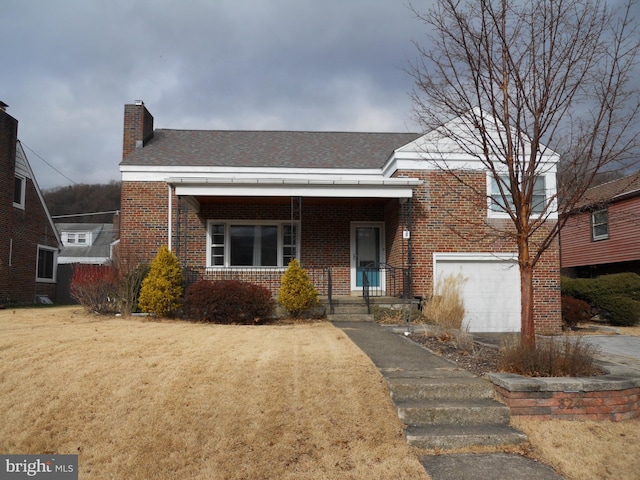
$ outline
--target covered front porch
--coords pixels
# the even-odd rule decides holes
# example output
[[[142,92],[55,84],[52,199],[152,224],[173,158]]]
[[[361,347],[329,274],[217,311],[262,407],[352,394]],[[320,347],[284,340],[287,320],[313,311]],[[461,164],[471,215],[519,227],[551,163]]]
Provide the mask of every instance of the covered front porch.
[[[170,229],[171,248],[184,266],[189,282],[199,279],[236,279],[264,285],[276,293],[280,285],[281,278],[290,260],[296,257],[307,271],[318,291],[330,300],[339,295],[360,295],[366,298],[386,296],[412,298],[411,283],[412,258],[411,251],[411,208],[412,188],[417,182],[412,179],[387,179],[374,185],[351,185],[331,184],[334,188],[308,183],[304,186],[267,184],[268,193],[260,182],[233,189],[227,184],[214,186],[198,181],[174,180],[171,184]],[[286,192],[301,195],[282,195]],[[232,195],[241,192],[245,195]]]

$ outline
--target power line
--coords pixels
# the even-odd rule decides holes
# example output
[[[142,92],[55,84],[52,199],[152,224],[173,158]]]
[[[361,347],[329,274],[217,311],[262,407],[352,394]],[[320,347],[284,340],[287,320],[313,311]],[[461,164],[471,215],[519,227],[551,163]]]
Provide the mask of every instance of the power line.
[[[42,157],[30,147],[27,145],[21,140],[20,143],[24,146],[31,152],[48,166],[60,175],[70,181],[73,185],[78,185],[75,181],[71,179],[56,168]]]
[[[87,213],[72,214],[60,215],[53,216],[50,218],[55,219],[61,218],[76,217],[89,216],[93,215],[114,214],[118,212],[120,210],[114,210],[112,211],[97,212]]]

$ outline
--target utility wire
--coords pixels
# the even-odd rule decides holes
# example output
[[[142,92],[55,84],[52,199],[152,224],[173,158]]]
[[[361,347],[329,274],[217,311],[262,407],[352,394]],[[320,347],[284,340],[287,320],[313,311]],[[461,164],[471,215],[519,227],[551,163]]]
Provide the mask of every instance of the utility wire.
[[[54,219],[62,218],[75,217],[79,217],[95,215],[110,214],[114,214],[118,212],[120,210],[114,210],[112,211],[97,212],[87,213],[69,214],[52,216],[51,218]]]
[[[61,172],[50,163],[47,161],[31,148],[27,145],[21,140],[20,143],[24,146],[37,157],[41,160],[48,166],[60,175],[70,181],[73,185],[78,185],[75,181],[71,179],[67,176]]]

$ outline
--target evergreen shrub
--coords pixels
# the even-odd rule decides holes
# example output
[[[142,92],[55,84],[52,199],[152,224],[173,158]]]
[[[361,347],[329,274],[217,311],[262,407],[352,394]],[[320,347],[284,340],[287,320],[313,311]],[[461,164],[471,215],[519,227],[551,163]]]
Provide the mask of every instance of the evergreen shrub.
[[[304,312],[319,305],[319,293],[311,281],[305,269],[301,267],[297,259],[292,259],[281,280],[281,286],[278,293],[278,301],[289,313],[292,317],[297,318]]]
[[[573,297],[587,302],[598,310],[602,317],[614,325],[621,326],[628,326],[637,324],[640,319],[640,275],[633,273],[623,273],[600,276],[592,279],[588,278],[576,278],[562,277],[562,295]]]
[[[190,285],[185,291],[183,312],[185,317],[195,320],[223,324],[253,324],[261,322],[273,315],[275,306],[271,292],[266,288],[256,284],[234,280],[223,280],[215,281],[201,280]]]
[[[151,264],[148,275],[143,280],[138,301],[138,305],[141,311],[147,313],[152,313],[160,317],[165,317],[173,315],[176,310],[180,307],[183,290],[182,283],[182,271],[178,259],[166,246],[162,246]]]

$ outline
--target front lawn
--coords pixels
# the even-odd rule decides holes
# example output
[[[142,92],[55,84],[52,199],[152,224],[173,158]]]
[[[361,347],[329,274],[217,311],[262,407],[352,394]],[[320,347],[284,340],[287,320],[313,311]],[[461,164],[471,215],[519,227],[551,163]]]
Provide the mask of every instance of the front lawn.
[[[0,310],[0,375],[2,387],[0,398],[0,453],[79,453],[79,478],[144,480],[153,479],[429,479],[409,447],[380,376],[368,358],[340,331],[328,323],[269,326],[223,326],[171,321],[160,322],[87,315],[78,307]]]

